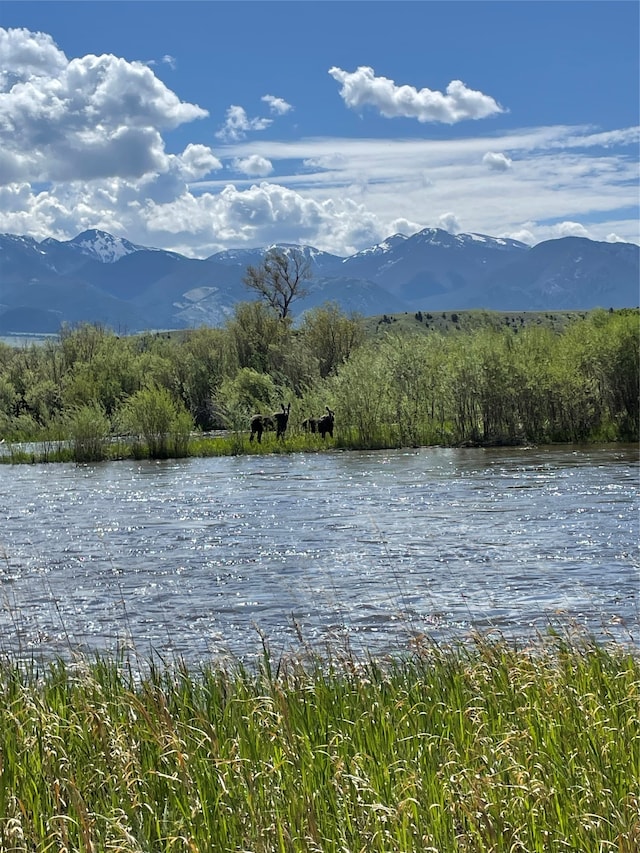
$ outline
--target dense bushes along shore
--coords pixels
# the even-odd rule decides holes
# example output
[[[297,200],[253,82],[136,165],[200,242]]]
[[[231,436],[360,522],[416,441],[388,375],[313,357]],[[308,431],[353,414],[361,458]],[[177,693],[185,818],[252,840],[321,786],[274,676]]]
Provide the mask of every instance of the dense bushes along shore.
[[[637,309],[589,312],[557,332],[542,323],[500,326],[492,314],[467,311],[465,328],[458,322],[452,332],[395,332],[367,333],[361,318],[346,316],[331,304],[308,313],[299,329],[278,318],[265,304],[243,302],[223,328],[122,337],[90,324],[67,330],[45,344],[14,348],[0,344],[0,435],[6,442],[71,440],[70,458],[89,460],[121,455],[182,456],[189,454],[260,452],[276,449],[273,439],[258,447],[247,442],[250,415],[279,409],[282,403],[293,403],[286,440],[279,449],[295,450],[318,445],[317,437],[302,436],[302,420],[322,414],[328,404],[336,413],[336,431],[331,446],[362,448],[451,444],[638,440],[639,435],[640,315]],[[193,431],[228,430],[215,448],[207,440],[193,441]],[[113,443],[113,435],[135,436],[132,444]]]
[[[409,658],[390,663],[359,662],[346,655],[332,661],[280,662],[276,671],[267,653],[258,672],[238,666],[189,672],[182,666],[151,666],[141,679],[127,660],[41,665],[0,664],[0,848],[8,853],[56,851],[142,853],[249,851],[257,853],[370,851],[374,853],[525,853],[555,851],[636,853],[640,846],[640,661],[626,650],[549,638],[528,649],[479,638],[473,645],[446,650],[425,643]]]

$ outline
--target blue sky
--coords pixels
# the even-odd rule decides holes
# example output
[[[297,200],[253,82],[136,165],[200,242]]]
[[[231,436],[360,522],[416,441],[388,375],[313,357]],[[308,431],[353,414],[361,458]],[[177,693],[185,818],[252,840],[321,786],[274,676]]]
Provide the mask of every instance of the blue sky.
[[[221,249],[298,242],[343,255],[371,246],[397,231],[409,234],[425,227],[512,237],[530,244],[570,234],[601,240],[639,242],[639,8],[635,0],[413,0],[339,0],[254,0],[35,2],[4,0],[0,6],[0,231],[68,240],[86,228],[100,228],[137,242],[203,258]]]

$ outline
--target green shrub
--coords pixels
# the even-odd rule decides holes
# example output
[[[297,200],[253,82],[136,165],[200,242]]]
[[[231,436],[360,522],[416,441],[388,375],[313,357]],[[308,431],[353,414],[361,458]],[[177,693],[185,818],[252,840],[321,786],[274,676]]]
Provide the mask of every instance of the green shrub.
[[[140,445],[140,439],[144,440],[148,455],[152,458],[182,457],[187,455],[190,434],[193,427],[193,419],[182,402],[177,402],[166,388],[148,387],[133,394],[125,403],[121,410],[119,420],[125,431],[134,437],[134,452],[143,453],[143,449]]]
[[[74,461],[82,463],[104,460],[106,453],[106,444],[111,428],[111,424],[102,406],[95,402],[82,406],[74,407],[67,417],[66,424],[71,443]]]

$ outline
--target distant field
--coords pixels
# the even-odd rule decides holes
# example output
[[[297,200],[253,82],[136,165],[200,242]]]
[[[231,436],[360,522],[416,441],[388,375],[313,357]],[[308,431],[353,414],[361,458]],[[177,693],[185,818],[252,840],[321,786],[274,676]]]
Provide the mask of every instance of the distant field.
[[[392,330],[397,333],[416,332],[435,332],[445,333],[459,331],[471,331],[488,327],[496,328],[505,327],[514,330],[534,325],[545,326],[559,333],[575,321],[586,318],[593,310],[539,311],[494,311],[475,309],[451,311],[422,311],[372,315],[363,318],[363,323],[368,336]],[[8,335],[0,335],[0,342],[18,347],[40,344],[48,340],[54,340],[58,338],[57,334],[13,333]],[[151,334],[180,341],[186,339],[194,329],[177,329],[173,330],[151,330],[145,333],[134,334]],[[638,308],[616,309],[616,313],[621,312],[640,313]]]
[[[374,335],[390,331],[397,333],[424,333],[435,332],[446,333],[460,331],[467,332],[489,327],[494,328],[506,327],[515,330],[534,325],[547,327],[556,332],[560,332],[573,322],[586,318],[592,311],[587,310],[547,311],[492,311],[475,309],[473,310],[400,312],[402,313],[372,315],[363,318],[363,324],[367,335]],[[188,336],[190,330],[176,330],[159,333],[180,340]],[[638,308],[616,309],[638,313]]]
[[[505,327],[515,330],[533,325],[540,325],[548,327],[555,331],[562,331],[569,324],[587,316],[590,311],[554,311],[544,312],[490,311],[477,309],[454,311],[424,311],[377,315],[365,318],[364,323],[369,334],[392,330],[396,332],[426,332],[435,331],[443,333],[457,331],[470,331],[488,327],[498,328]]]

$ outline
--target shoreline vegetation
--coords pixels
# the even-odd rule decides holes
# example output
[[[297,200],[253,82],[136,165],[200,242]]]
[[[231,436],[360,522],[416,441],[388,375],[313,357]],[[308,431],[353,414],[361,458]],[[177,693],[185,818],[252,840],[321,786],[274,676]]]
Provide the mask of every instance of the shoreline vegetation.
[[[248,433],[237,436],[214,436],[193,434],[189,436],[185,450],[176,452],[170,451],[159,456],[150,453],[148,447],[136,437],[122,437],[102,443],[98,453],[87,455],[84,451],[79,453],[70,440],[29,442],[27,447],[20,443],[0,445],[0,465],[26,465],[59,463],[92,464],[133,460],[162,460],[240,456],[360,450],[379,451],[398,449],[417,449],[426,447],[477,448],[507,447],[518,448],[565,446],[587,447],[598,445],[636,445],[632,440],[612,438],[609,434],[576,441],[561,441],[545,443],[531,443],[527,441],[469,442],[458,444],[447,444],[437,443],[404,445],[388,442],[382,438],[364,447],[337,439],[320,440],[314,437],[301,436],[278,441],[273,437],[263,438],[262,444],[250,443]]]
[[[241,303],[224,327],[121,337],[93,324],[62,330],[58,338],[17,348],[0,343],[0,462],[87,462],[132,458],[164,458],[341,449],[383,449],[431,446],[505,446],[638,441],[640,434],[640,309],[520,314],[476,311],[366,318],[345,315],[332,304],[309,312],[297,328],[261,303]],[[280,440],[267,431],[261,443],[249,441],[250,420],[257,412],[269,417],[292,404],[286,432]],[[324,438],[304,432],[303,422],[321,416],[327,407],[336,412],[334,436]]]
[[[263,638],[263,660],[252,670],[239,663],[190,671],[184,665],[150,662],[141,676],[125,656],[68,662],[0,663],[0,848],[8,853],[56,851],[143,853],[231,851],[314,853],[369,851],[373,853],[521,853],[568,850],[578,853],[636,853],[640,844],[640,658],[620,646],[601,646],[582,635],[550,633],[525,646],[481,635],[449,648],[421,639],[403,659],[355,660],[346,649],[322,659],[303,647],[300,655],[274,661]]]

